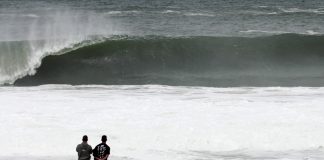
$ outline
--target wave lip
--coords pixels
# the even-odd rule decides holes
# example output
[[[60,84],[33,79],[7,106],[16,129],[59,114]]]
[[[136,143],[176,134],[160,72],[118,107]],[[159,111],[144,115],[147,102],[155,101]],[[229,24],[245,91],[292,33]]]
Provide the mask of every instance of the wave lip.
[[[0,48],[7,50],[2,50],[0,57],[4,58],[3,59],[0,64],[1,65],[0,72],[0,84],[10,84],[14,83],[14,81],[27,75],[31,75],[36,74],[36,70],[41,64],[42,59],[50,55],[61,55],[83,47],[92,44],[97,43],[103,39],[99,37],[95,38],[91,40],[81,40],[78,42],[74,40],[70,40],[64,39],[58,40],[58,39],[50,41],[51,40],[44,40],[22,41],[0,42]],[[16,64],[15,67],[12,67],[12,64]]]
[[[36,73],[36,69],[41,65],[41,60],[45,57],[52,54],[59,54],[63,52],[68,52],[72,49],[78,48],[79,43],[85,44],[84,41],[90,40],[91,42],[96,43],[96,35],[108,36],[118,32],[112,29],[107,21],[107,17],[104,17],[102,14],[90,11],[88,12],[83,12],[75,10],[63,9],[54,10],[45,12],[40,10],[39,12],[31,11],[27,13],[21,12],[8,12],[10,16],[3,19],[1,17],[1,22],[4,22],[0,29],[3,37],[0,43],[0,85],[7,83],[12,84],[16,79],[21,78],[27,75],[32,75]]]

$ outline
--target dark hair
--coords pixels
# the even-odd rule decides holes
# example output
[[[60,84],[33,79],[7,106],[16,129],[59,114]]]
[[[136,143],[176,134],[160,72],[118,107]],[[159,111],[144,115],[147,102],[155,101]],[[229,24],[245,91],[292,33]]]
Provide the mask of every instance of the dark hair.
[[[82,139],[82,141],[88,141],[88,139],[87,135],[84,135]]]
[[[105,135],[103,135],[101,139],[102,142],[106,142],[107,140],[107,136]]]

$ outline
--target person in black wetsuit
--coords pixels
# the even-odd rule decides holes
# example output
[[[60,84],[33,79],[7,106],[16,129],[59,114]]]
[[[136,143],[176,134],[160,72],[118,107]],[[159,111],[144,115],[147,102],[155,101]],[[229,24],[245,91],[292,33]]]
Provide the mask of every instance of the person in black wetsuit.
[[[106,144],[107,138],[106,134],[105,136],[104,134],[101,139],[102,143],[98,144],[94,149],[93,151],[93,155],[95,160],[107,160],[110,154],[110,147]]]
[[[87,143],[88,139],[87,135],[84,135],[82,139],[83,142],[81,144],[77,145],[76,150],[78,153],[78,160],[90,160],[91,158],[92,151],[92,147]]]

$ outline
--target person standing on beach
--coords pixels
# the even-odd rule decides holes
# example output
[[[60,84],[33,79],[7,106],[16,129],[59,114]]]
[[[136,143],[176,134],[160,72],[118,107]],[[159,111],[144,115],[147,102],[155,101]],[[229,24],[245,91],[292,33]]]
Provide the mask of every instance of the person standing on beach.
[[[90,160],[91,158],[92,151],[92,147],[87,143],[88,139],[87,135],[84,135],[82,139],[83,142],[81,144],[77,145],[76,150],[78,153],[78,160]]]
[[[93,151],[93,155],[95,160],[107,160],[110,154],[110,147],[106,144],[107,138],[106,134],[105,136],[104,134],[101,139],[102,143],[98,144],[94,149]]]

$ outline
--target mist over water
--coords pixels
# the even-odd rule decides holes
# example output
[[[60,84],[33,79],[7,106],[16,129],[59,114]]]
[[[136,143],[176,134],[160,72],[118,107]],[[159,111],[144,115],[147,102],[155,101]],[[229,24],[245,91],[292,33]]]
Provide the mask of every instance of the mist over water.
[[[62,54],[68,50],[72,50],[76,48],[81,47],[80,44],[84,45],[94,43],[98,41],[103,37],[108,37],[113,34],[117,34],[117,30],[113,30],[114,25],[110,24],[108,19],[100,15],[93,12],[89,12],[71,11],[66,8],[44,11],[42,10],[35,13],[16,13],[0,14],[2,25],[0,27],[1,32],[0,49],[0,83],[11,83],[15,80],[27,74],[34,74],[36,68],[40,66],[42,58],[43,58],[51,54]],[[91,40],[93,42],[87,42]]]

